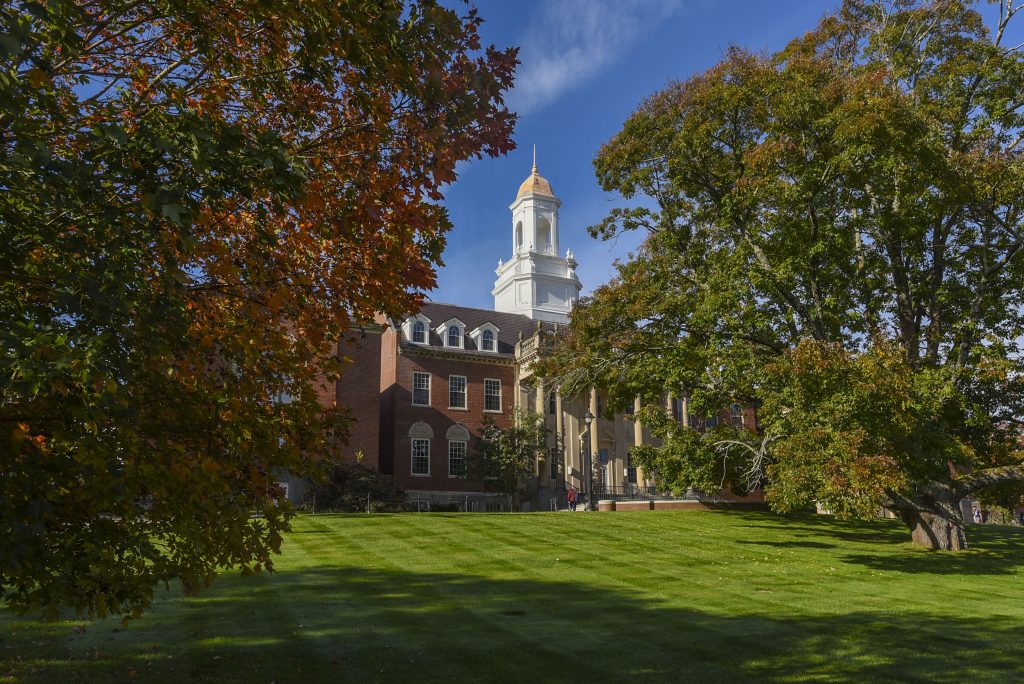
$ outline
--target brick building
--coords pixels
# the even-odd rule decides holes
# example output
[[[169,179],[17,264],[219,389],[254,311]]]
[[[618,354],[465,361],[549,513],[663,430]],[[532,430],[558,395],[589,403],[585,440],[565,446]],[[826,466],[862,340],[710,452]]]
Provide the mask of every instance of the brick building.
[[[560,202],[535,165],[512,202],[512,258],[497,265],[493,311],[432,302],[402,320],[380,319],[339,343],[339,354],[350,362],[340,382],[324,397],[350,409],[355,420],[345,457],[354,459],[359,452],[364,462],[389,475],[413,499],[433,505],[456,505],[467,510],[508,510],[509,502],[504,495],[485,493],[483,483],[461,477],[462,466],[488,416],[501,426],[509,426],[516,406],[543,414],[551,437],[548,451],[526,488],[533,494],[523,508],[546,509],[564,503],[564,492],[570,484],[583,493],[624,494],[645,486],[644,474],[631,466],[627,449],[652,438],[640,424],[604,412],[602,394],[595,388],[587,396],[563,397],[557,387],[545,386],[531,375],[531,364],[557,326],[565,324],[582,287],[575,271],[577,264],[570,249],[560,256],[558,213]],[[737,407],[715,419],[753,427],[756,416],[752,409]],[[665,405],[682,423],[695,425],[684,399],[665,397]],[[302,484],[293,482],[288,495],[294,500],[301,498]],[[589,428],[583,416],[593,415]]]

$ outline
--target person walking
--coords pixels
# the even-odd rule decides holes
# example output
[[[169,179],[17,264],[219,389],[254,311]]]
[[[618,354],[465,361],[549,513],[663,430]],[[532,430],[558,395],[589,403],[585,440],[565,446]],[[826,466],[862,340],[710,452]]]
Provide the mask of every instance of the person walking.
[[[982,524],[982,514],[980,508],[974,508],[973,519],[975,524]]]
[[[568,506],[570,511],[575,511],[578,497],[577,493],[574,487],[570,486],[567,495],[567,500]]]

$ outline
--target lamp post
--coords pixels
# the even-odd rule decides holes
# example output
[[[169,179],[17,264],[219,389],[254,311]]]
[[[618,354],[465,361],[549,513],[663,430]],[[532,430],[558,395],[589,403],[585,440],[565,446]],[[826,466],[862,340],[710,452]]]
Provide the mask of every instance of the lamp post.
[[[589,434],[590,425],[595,418],[588,408],[583,417],[586,426],[580,435],[580,454],[584,469],[584,485],[586,488],[587,497],[585,510],[597,510],[593,503],[593,483],[592,462],[589,450],[584,448],[585,439]]]

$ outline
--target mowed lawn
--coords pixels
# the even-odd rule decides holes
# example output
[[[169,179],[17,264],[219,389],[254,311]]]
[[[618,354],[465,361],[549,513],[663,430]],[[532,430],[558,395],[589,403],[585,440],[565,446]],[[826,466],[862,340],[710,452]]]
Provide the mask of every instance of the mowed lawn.
[[[781,517],[765,513],[663,511],[642,513],[424,514],[362,516],[325,515],[297,517],[274,574],[246,578],[228,573],[196,599],[162,590],[151,614],[123,628],[118,620],[49,622],[15,618],[0,609],[0,681],[200,681],[223,682],[407,681],[594,682],[623,681],[1024,681],[1024,531],[1014,527],[971,528],[972,551],[963,554],[929,553],[909,546],[904,528],[894,522],[845,523],[818,516]]]

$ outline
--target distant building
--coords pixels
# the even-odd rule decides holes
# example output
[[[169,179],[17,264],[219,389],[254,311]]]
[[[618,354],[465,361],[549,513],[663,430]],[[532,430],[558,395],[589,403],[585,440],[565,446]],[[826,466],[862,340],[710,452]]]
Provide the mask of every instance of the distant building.
[[[581,289],[571,249],[560,257],[558,199],[535,165],[512,202],[512,257],[497,263],[493,311],[432,302],[403,320],[380,319],[340,343],[338,353],[351,361],[336,388],[327,388],[322,398],[350,408],[356,421],[344,456],[353,459],[361,452],[364,463],[392,476],[396,484],[425,505],[456,505],[472,511],[507,511],[510,503],[504,495],[485,492],[483,484],[459,476],[486,417],[509,427],[516,407],[544,414],[551,436],[547,454],[528,486],[533,495],[523,508],[565,507],[565,492],[570,485],[585,495],[591,492],[586,475],[591,472],[596,496],[629,495],[652,485],[630,462],[628,449],[635,444],[652,441],[649,432],[621,415],[606,415],[603,395],[596,388],[583,397],[563,397],[556,387],[541,384],[531,373],[532,362],[557,327],[566,324]],[[685,399],[666,397],[664,406],[682,423],[703,429],[705,420],[691,419]],[[756,412],[738,406],[715,419],[755,428]],[[290,499],[301,499],[302,483],[291,482]],[[588,431],[582,418],[587,412],[595,417]]]

